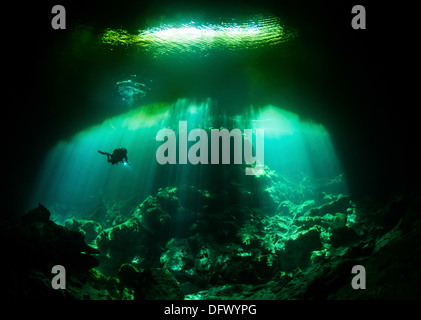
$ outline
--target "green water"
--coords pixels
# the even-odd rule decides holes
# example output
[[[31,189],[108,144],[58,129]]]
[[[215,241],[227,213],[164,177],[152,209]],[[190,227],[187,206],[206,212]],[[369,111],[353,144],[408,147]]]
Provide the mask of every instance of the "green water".
[[[264,129],[264,164],[279,174],[289,177],[304,175],[313,179],[332,179],[342,173],[327,131],[322,125],[300,120],[297,115],[272,106],[260,108],[251,108],[247,113],[229,116],[212,114],[212,106],[215,102],[210,99],[203,101],[181,98],[173,104],[155,104],[142,106],[105,120],[100,124],[87,128],[67,141],[60,141],[47,155],[41,172],[34,199],[49,206],[59,203],[68,206],[80,207],[102,197],[110,201],[127,199],[136,196],[141,199],[155,192],[158,187],[175,186],[187,183],[210,188],[215,181],[207,181],[209,173],[213,170],[226,170],[228,165],[235,171],[241,164],[211,164],[209,159],[208,164],[159,164],[156,159],[157,148],[164,142],[156,141],[157,132],[164,128],[172,129],[179,137],[178,121],[187,121],[188,131],[200,128],[210,133],[210,128],[245,129]],[[112,165],[106,161],[106,157],[96,151],[103,150],[109,152],[120,147],[125,147],[128,151],[129,165]],[[196,141],[189,142],[187,148],[191,147]],[[222,186],[228,181],[217,181]],[[249,177],[250,180],[255,179],[254,175]],[[177,159],[181,156],[178,152]]]
[[[291,227],[298,216],[329,201],[338,201],[349,191],[329,133],[324,124],[300,115],[298,110],[311,108],[311,99],[291,99],[290,92],[297,83],[291,75],[292,66],[300,64],[300,57],[294,57],[294,48],[299,45],[299,31],[285,25],[276,17],[259,15],[229,21],[185,22],[168,22],[135,31],[107,28],[98,30],[84,24],[74,30],[62,45],[72,50],[65,51],[59,63],[63,68],[62,73],[89,79],[84,101],[70,99],[68,103],[88,105],[98,111],[97,120],[56,143],[46,155],[38,173],[29,207],[41,203],[51,210],[51,219],[57,223],[80,231],[86,235],[86,242],[100,250],[98,269],[106,274],[115,274],[121,263],[131,263],[140,268],[154,267],[164,264],[178,276],[194,278],[195,270],[185,270],[185,258],[174,253],[202,237],[209,249],[221,256],[216,260],[198,260],[198,269],[213,270],[224,259],[229,260],[237,254],[225,248],[239,248],[241,257],[251,257],[248,246],[258,231],[265,234],[264,243],[270,247],[252,257],[258,261],[265,250],[276,253],[297,229]],[[112,165],[98,150],[111,153],[118,148],[127,148],[129,162]],[[219,140],[219,149],[213,149],[213,132],[240,133],[229,140],[229,148],[223,152],[224,142]],[[282,57],[276,63],[287,67],[272,74],[270,56]],[[172,161],[160,163],[158,150],[170,142],[176,144],[161,154]],[[112,241],[120,229],[125,231],[118,243]],[[75,70],[74,65],[91,64],[87,70]],[[220,241],[223,245],[219,249],[215,247]],[[201,134],[189,138],[195,132]]]

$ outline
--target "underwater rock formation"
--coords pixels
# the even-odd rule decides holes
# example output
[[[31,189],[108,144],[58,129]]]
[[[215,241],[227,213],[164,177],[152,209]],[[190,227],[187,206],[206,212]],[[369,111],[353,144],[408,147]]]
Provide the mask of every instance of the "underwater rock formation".
[[[72,218],[65,221],[64,225],[67,229],[80,232],[85,238],[85,242],[88,244],[92,243],[96,238],[98,234],[102,231],[102,226],[97,222],[90,220],[85,220],[73,218]]]
[[[147,269],[139,272],[135,267],[129,264],[122,264],[118,273],[120,284],[134,290],[134,298],[138,300],[180,300],[184,298],[184,296],[173,274],[166,268],[161,268]]]
[[[311,183],[304,176],[296,180],[278,176],[268,170],[266,175],[253,177],[253,183],[245,183],[242,175],[238,180],[232,179],[225,189],[214,190],[192,185],[169,186],[157,189],[157,193],[137,202],[133,199],[122,200],[109,206],[101,220],[95,221],[72,217],[65,221],[66,229],[50,221],[50,212],[41,205],[23,217],[19,223],[2,232],[2,243],[13,241],[15,245],[5,248],[12,262],[5,271],[12,275],[6,285],[15,297],[32,298],[106,299],[362,299],[403,297],[412,299],[421,297],[420,276],[415,272],[421,265],[420,239],[421,227],[418,214],[421,203],[419,195],[410,194],[381,201],[370,198],[356,199],[337,193],[326,193],[324,183],[310,192]],[[365,266],[370,284],[366,290],[354,291],[350,285],[352,267],[357,264]],[[68,276],[67,290],[58,291],[51,289],[51,267],[57,264],[65,265]],[[295,196],[285,199],[285,189],[295,189]],[[260,205],[261,198],[268,201],[268,205]]]
[[[248,283],[257,285],[268,281],[279,272],[290,272],[296,269],[308,267],[318,257],[323,256],[331,246],[329,239],[333,229],[345,226],[348,222],[347,215],[351,215],[354,210],[349,198],[338,194],[326,194],[319,185],[320,200],[315,202],[313,193],[306,177],[300,177],[298,183],[277,174],[266,167],[265,174],[245,182],[243,175],[230,175],[231,179],[224,189],[216,190],[206,190],[190,185],[160,188],[154,196],[149,196],[131,211],[125,222],[102,231],[94,241],[100,253],[99,257],[100,263],[98,270],[110,276],[115,276],[122,264],[129,263],[140,270],[156,269],[163,266],[173,274],[180,284],[187,283],[192,287],[203,290],[215,285]],[[262,198],[267,204],[261,204]],[[287,192],[290,197],[285,199]]]
[[[66,273],[70,283],[81,275],[85,275],[94,267],[98,266],[98,261],[94,255],[99,252],[86,244],[81,233],[69,230],[50,221],[50,213],[44,206],[40,206],[24,215],[18,223],[3,232],[1,241],[5,250],[3,254],[8,258],[8,263],[2,267],[8,269],[2,274],[7,274],[5,287],[9,289],[13,298],[39,299],[44,298],[77,298],[72,295],[71,290],[65,291],[56,291],[51,289],[52,269],[54,265],[66,265]],[[97,297],[98,291],[94,290]]]
[[[310,261],[310,256],[313,251],[321,250],[323,247],[320,238],[320,232],[314,227],[304,232],[298,232],[298,234],[285,242],[285,246],[284,250],[280,253],[280,261],[281,269],[287,272],[291,271],[296,268],[300,268],[301,269],[307,267]]]

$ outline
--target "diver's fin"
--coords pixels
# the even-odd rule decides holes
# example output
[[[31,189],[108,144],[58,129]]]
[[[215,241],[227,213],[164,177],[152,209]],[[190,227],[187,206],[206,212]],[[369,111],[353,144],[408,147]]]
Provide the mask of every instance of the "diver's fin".
[[[98,151],[99,153],[105,155],[112,155],[106,152],[103,152],[99,150]]]

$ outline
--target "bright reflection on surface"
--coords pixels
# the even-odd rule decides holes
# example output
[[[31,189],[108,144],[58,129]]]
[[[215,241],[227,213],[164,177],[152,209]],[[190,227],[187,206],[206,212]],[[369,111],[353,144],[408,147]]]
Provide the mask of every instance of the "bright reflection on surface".
[[[266,30],[256,25],[245,25],[239,26],[235,25],[229,26],[208,26],[204,25],[196,26],[190,25],[192,26],[185,26],[178,28],[177,27],[165,26],[144,31],[139,34],[139,39],[148,39],[152,41],[158,41],[172,43],[182,43],[189,42],[192,44],[196,41],[228,41],[240,41],[253,40],[255,37],[262,36]],[[276,31],[281,34],[282,30],[280,26]]]
[[[257,48],[265,46],[273,46],[290,40],[296,36],[297,32],[291,28],[287,28],[281,24],[280,19],[276,17],[260,15],[243,22],[237,22],[213,24],[201,24],[192,21],[186,24],[176,25],[163,25],[139,31],[139,34],[130,34],[128,31],[120,29],[107,29],[102,36],[102,43],[110,45],[123,45],[127,46],[135,45],[140,47],[146,51],[151,51],[155,56],[177,53],[206,53],[212,50],[240,50]]]

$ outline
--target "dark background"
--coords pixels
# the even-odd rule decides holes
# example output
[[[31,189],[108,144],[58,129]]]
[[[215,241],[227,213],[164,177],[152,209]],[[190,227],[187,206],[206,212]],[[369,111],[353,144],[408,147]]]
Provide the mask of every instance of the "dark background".
[[[291,91],[291,95],[313,101],[312,107],[291,111],[323,123],[331,133],[339,158],[343,165],[353,194],[359,196],[369,195],[386,196],[399,192],[410,192],[419,188],[417,113],[418,100],[412,98],[417,81],[414,58],[417,38],[411,36],[414,8],[402,2],[394,6],[352,1],[312,1],[242,2],[213,1],[208,3],[163,1],[155,2],[136,1],[127,4],[122,1],[59,1],[47,1],[5,5],[3,11],[2,56],[4,93],[2,131],[5,143],[2,154],[6,208],[1,217],[20,215],[44,155],[58,140],[66,138],[87,126],[115,113],[113,109],[99,113],[86,98],[87,91],[98,71],[95,64],[83,63],[69,74],[70,79],[63,79],[61,51],[70,31],[80,23],[92,25],[96,28],[119,27],[130,29],[142,28],[138,21],[151,15],[170,13],[174,10],[198,8],[210,15],[235,15],[237,11],[257,8],[281,15],[291,25],[297,28],[303,41],[323,63],[312,77],[304,76]],[[66,7],[67,30],[52,30],[51,25],[51,9],[56,3]],[[364,5],[367,13],[367,30],[355,30],[351,29],[352,7],[358,4]],[[270,67],[274,70],[282,66],[272,59]],[[177,93],[187,90],[189,83],[187,79]],[[85,77],[78,77],[78,72],[84,72]]]

